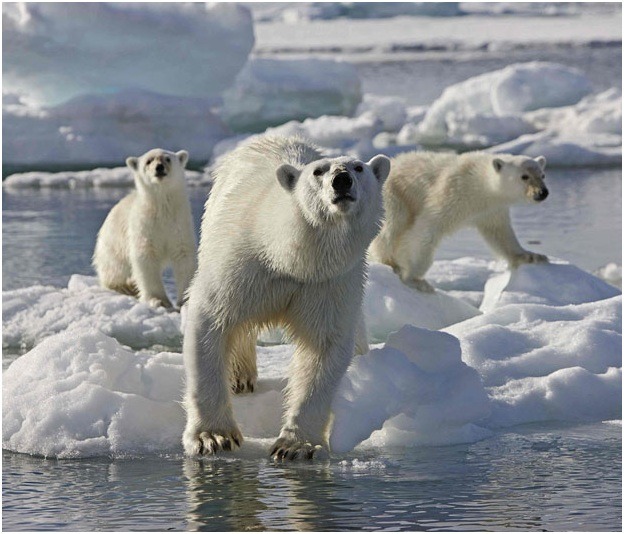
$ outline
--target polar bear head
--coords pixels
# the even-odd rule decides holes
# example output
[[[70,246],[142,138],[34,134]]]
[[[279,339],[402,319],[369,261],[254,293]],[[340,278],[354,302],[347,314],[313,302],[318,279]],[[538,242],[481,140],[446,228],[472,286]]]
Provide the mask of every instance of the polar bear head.
[[[288,164],[282,164],[276,171],[278,181],[282,188],[293,196],[308,221],[314,225],[337,218],[348,218],[369,217],[377,220],[382,214],[382,187],[390,171],[390,160],[386,156],[378,155],[366,163],[349,157],[327,158],[317,160],[300,169]]]
[[[546,164],[546,159],[543,155],[534,159],[526,156],[517,156],[505,154],[500,154],[493,158],[492,163],[493,168],[498,177],[502,193],[513,201],[527,200],[534,202],[540,202],[546,199],[549,193],[547,188],[544,183],[545,176],[544,171]]]
[[[184,183],[184,172],[189,156],[188,151],[182,150],[175,153],[156,148],[149,151],[139,157],[127,157],[126,164],[133,172],[136,184],[138,189],[143,189],[147,188],[153,191],[164,190],[177,187]]]

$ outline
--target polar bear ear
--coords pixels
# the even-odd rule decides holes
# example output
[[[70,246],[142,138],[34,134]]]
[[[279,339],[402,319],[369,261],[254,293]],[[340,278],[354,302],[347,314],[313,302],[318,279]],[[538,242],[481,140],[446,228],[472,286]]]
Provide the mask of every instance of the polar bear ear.
[[[277,178],[281,186],[288,192],[292,192],[295,186],[301,171],[297,169],[291,165],[287,164],[282,164],[276,171]]]
[[[547,162],[546,157],[542,155],[536,158],[535,159],[535,160],[538,164],[542,170],[544,170]]]
[[[391,167],[391,163],[389,158],[383,155],[378,155],[374,157],[367,163],[371,168],[378,181],[379,181],[382,185],[387,178],[390,172]]]
[[[183,169],[184,168],[185,168],[188,161],[189,155],[188,151],[182,150],[175,153]]]
[[[126,160],[126,164],[131,170],[136,171],[138,170],[139,158],[135,157],[128,157]]]
[[[499,158],[495,158],[492,163],[494,168],[497,171],[495,172],[500,172],[503,167],[504,163],[504,161],[503,160]]]

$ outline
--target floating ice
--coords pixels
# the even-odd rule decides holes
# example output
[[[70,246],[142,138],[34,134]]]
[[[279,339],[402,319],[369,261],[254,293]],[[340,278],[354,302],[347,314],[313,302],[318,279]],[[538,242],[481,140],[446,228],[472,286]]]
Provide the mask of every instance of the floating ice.
[[[622,285],[622,266],[613,262],[611,262],[606,265],[602,267],[594,274],[598,277],[604,280],[610,284],[621,289]]]
[[[170,95],[205,98],[218,95],[231,84],[244,63],[254,44],[253,24],[248,9],[240,5],[229,3],[204,4],[200,3],[169,4],[165,3],[80,3],[73,5],[61,3],[3,3],[3,91],[27,95],[41,104],[54,105],[78,95],[133,89],[142,89]]]
[[[367,324],[369,338],[372,343],[385,341],[389,334],[400,329],[405,324],[436,330],[478,315],[478,309],[463,301],[448,295],[439,290],[433,293],[423,293],[410,288],[402,283],[399,277],[386,265],[371,263],[369,267],[369,279],[366,287],[363,308]]]
[[[224,107],[223,114],[226,121],[236,131],[261,131],[270,126],[278,125],[290,120],[297,120],[324,115],[352,115],[361,99],[360,81],[355,67],[348,63],[325,59],[285,60],[254,58],[249,60],[237,77],[234,86],[224,94]]]
[[[129,90],[103,95],[85,95],[74,98],[64,104],[38,109],[16,105],[11,97],[3,106],[3,155],[5,164],[48,164],[53,163],[92,164],[111,164],[123,162],[129,155],[140,155],[153,148],[158,147],[174,151],[185,149],[189,151],[191,160],[208,162],[213,145],[230,134],[227,127],[212,111],[210,101],[206,99],[168,96],[140,90]]]
[[[78,332],[90,329],[96,329],[126,345],[136,348],[160,345],[177,347],[181,346],[180,315],[176,312],[168,312],[163,308],[154,309],[132,297],[122,295],[99,287],[96,278],[77,275],[72,275],[67,288],[62,289],[48,286],[36,286],[2,292],[2,348],[29,348],[51,335],[70,329]]]
[[[96,187],[134,187],[134,181],[131,171],[126,167],[117,167],[115,168],[100,168],[84,171],[43,172],[35,171],[23,173],[18,173],[8,176],[2,183],[3,187],[14,189],[45,188],[66,188],[70,189]],[[212,182],[208,174],[186,169],[185,176],[187,185],[192,186],[206,185]]]
[[[365,94],[356,111],[357,115],[361,115],[370,112],[380,120],[383,130],[387,132],[398,132],[408,119],[408,113],[405,101],[402,98],[389,96],[381,96],[369,94]]]
[[[418,129],[417,142],[431,145],[461,143],[463,139],[456,139],[451,136],[460,133],[462,137],[472,133],[468,128],[472,127],[476,129],[474,135],[490,142],[496,138],[507,137],[530,131],[534,128],[520,119],[514,119],[511,126],[507,125],[510,116],[541,108],[549,108],[575,104],[592,90],[588,80],[580,71],[558,64],[542,62],[531,62],[511,65],[499,70],[483,74],[446,88],[440,97],[432,104]],[[467,119],[469,124],[462,125]]]
[[[619,295],[621,291],[609,284],[571,264],[559,262],[555,263],[528,265],[522,265],[512,271],[506,271],[489,279],[486,284],[483,301],[480,308],[482,312],[486,313],[509,304],[524,304],[528,303],[545,304],[552,306],[563,306],[571,304],[578,304],[606,299]]]
[[[334,418],[331,443],[336,454],[357,446],[434,445],[474,441],[488,436],[495,428],[544,420],[581,421],[615,420],[621,417],[621,298],[617,290],[568,264],[522,266],[509,277],[502,295],[485,313],[454,324],[441,332],[406,325],[363,357],[356,357],[341,383],[333,403]],[[66,291],[38,287],[4,293],[4,334],[23,339],[19,329],[28,324],[42,342],[12,363],[3,374],[3,447],[19,452],[62,457],[142,455],[157,452],[180,452],[184,413],[180,404],[183,379],[182,354],[134,352],[116,340],[132,330],[131,339],[141,338],[150,319],[161,329],[171,314],[144,309],[134,300],[93,288],[94,279],[74,276]],[[259,383],[255,394],[234,397],[233,410],[247,441],[239,455],[266,455],[267,442],[279,433],[288,363],[295,349],[290,345],[258,348]],[[435,284],[457,293],[477,291],[499,264],[470,258],[435,263],[428,275]],[[395,298],[400,295],[384,266],[372,266],[372,282]],[[499,290],[494,282],[486,286],[486,301]],[[440,305],[458,311],[457,302],[451,299]],[[434,306],[424,298],[422,314]],[[22,326],[15,330],[20,312]],[[388,311],[377,308],[380,318]]]

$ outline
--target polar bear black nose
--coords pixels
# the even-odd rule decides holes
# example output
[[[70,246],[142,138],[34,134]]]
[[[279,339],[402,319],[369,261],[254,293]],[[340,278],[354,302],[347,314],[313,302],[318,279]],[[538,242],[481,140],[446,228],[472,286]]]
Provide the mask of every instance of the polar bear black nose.
[[[165,169],[164,165],[162,163],[158,163],[155,169],[158,174],[164,173]]]
[[[343,192],[347,191],[351,188],[353,184],[353,180],[348,172],[341,172],[335,176],[332,181],[332,187],[338,192]]]
[[[542,188],[538,193],[534,195],[534,199],[541,202],[542,201],[548,197],[549,192],[547,188]]]

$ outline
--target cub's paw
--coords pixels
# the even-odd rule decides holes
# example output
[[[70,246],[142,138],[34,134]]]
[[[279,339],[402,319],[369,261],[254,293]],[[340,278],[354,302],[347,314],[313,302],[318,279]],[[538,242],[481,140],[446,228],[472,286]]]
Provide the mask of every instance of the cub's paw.
[[[305,442],[290,438],[280,437],[276,441],[271,449],[270,456],[275,461],[298,460],[321,459],[325,459],[329,456],[326,448],[320,445],[313,445],[309,442]]]
[[[548,257],[544,255],[536,253],[530,252],[525,252],[515,256],[510,263],[512,267],[517,267],[522,264],[543,263],[548,263]]]
[[[256,377],[235,377],[232,383],[232,391],[236,394],[253,393],[256,385]]]
[[[435,288],[428,283],[425,279],[412,278],[410,279],[404,280],[404,283],[410,287],[419,291],[423,293],[435,293]]]
[[[242,435],[236,427],[228,431],[217,430],[213,431],[185,432],[183,438],[183,442],[185,453],[189,456],[213,455],[220,451],[233,451],[240,447],[243,441]]]

